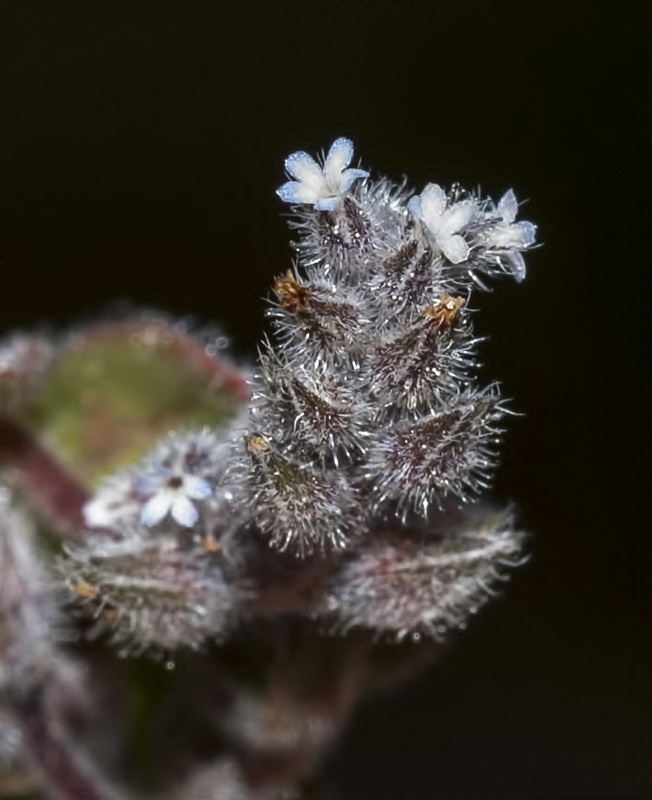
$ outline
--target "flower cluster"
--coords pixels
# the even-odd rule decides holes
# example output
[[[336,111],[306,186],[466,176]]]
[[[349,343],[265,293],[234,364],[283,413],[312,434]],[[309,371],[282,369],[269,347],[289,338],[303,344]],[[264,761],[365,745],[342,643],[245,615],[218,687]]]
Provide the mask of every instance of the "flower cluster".
[[[481,283],[479,275],[510,274],[520,280],[524,274],[522,253],[534,244],[534,225],[515,221],[517,202],[509,190],[497,204],[456,187],[448,193],[432,182],[418,195],[385,180],[369,181],[366,171],[347,169],[353,154],[353,143],[340,137],[332,146],[322,168],[304,152],[291,154],[285,165],[294,180],[282,186],[277,194],[294,207],[293,229],[298,233],[296,267],[275,281],[275,301],[270,311],[275,337],[262,350],[246,451],[247,462],[244,497],[251,503],[254,520],[273,545],[303,553],[329,546],[343,549],[378,520],[397,513],[405,521],[414,510],[427,520],[433,509],[442,509],[452,497],[466,503],[487,487],[504,408],[497,386],[479,387],[473,383],[474,340],[469,311],[473,287]]]

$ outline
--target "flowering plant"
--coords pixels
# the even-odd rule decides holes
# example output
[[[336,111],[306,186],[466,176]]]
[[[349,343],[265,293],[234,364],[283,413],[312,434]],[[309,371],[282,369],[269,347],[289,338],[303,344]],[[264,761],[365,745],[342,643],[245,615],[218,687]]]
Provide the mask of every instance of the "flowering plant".
[[[226,357],[224,338],[149,312],[98,323],[62,337],[11,334],[0,345],[0,760],[10,780],[67,800],[151,796],[203,800],[273,800],[308,797],[311,767],[339,731],[361,693],[386,685],[420,662],[450,631],[462,628],[522,556],[523,536],[511,514],[477,499],[488,486],[506,407],[498,385],[478,386],[470,302],[488,277],[525,275],[523,255],[534,243],[535,227],[516,220],[517,202],[511,190],[498,201],[429,183],[419,195],[387,179],[371,180],[367,171],[351,167],[353,144],[340,137],[321,164],[302,151],[285,160],[290,179],[277,192],[290,206],[297,261],[275,281],[269,313],[273,336],[263,343],[255,368],[237,367]]]

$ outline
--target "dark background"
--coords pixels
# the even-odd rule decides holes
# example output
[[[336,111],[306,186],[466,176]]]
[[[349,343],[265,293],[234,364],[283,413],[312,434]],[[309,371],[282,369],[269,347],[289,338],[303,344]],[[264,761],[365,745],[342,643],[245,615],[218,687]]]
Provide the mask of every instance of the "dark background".
[[[520,287],[507,281],[480,301],[479,331],[493,335],[482,351],[489,376],[499,378],[523,417],[511,420],[495,494],[519,502],[523,524],[535,533],[532,562],[520,571],[502,599],[484,612],[442,662],[400,692],[366,705],[324,771],[347,800],[649,798],[648,517],[642,501],[646,376],[643,357],[650,344],[643,326],[644,269],[649,269],[649,42],[649,6],[642,2],[533,1],[283,0],[224,2],[13,2],[0,3],[4,223],[0,302],[3,331],[43,321],[66,323],[102,309],[111,298],[123,298],[222,323],[241,355],[252,351],[264,325],[262,301],[273,276],[289,265],[288,237],[274,190],[284,180],[282,161],[294,149],[317,151],[342,134],[353,138],[366,167],[398,178],[405,172],[419,190],[428,180],[477,187],[497,198],[509,187],[528,202],[522,216],[538,223],[543,248],[530,255],[528,280]]]

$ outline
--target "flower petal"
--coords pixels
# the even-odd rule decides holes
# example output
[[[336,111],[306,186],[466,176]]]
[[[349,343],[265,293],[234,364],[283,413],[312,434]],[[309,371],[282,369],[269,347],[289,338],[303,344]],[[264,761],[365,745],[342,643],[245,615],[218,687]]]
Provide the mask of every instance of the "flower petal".
[[[526,268],[524,259],[520,252],[516,250],[510,252],[506,255],[506,259],[509,263],[512,272],[517,282],[521,282],[526,276]]]
[[[459,235],[445,236],[437,242],[442,252],[451,263],[456,264],[463,262],[467,259],[469,252],[469,247],[463,236]]]
[[[441,233],[446,235],[455,234],[467,225],[472,220],[476,213],[476,205],[471,201],[462,201],[455,204],[443,213],[439,229]]]
[[[158,468],[154,469],[150,469],[146,472],[138,475],[135,480],[135,487],[138,492],[147,495],[157,492],[164,487],[165,483],[172,474],[171,470],[164,468]]]
[[[212,489],[209,483],[205,480],[197,476],[185,474],[183,478],[183,484],[182,491],[189,497],[193,499],[200,500],[207,498],[212,493]]]
[[[192,527],[198,519],[199,514],[196,508],[184,493],[178,493],[172,504],[171,513],[174,520],[179,524],[185,527]]]
[[[174,498],[174,493],[168,490],[164,490],[157,493],[146,502],[141,511],[140,518],[141,523],[149,527],[155,526],[164,518],[170,509]]]
[[[352,141],[344,137],[339,137],[332,145],[325,160],[323,172],[329,183],[332,178],[338,179],[343,170],[349,165],[353,156],[354,146]]]
[[[369,172],[359,169],[351,168],[342,173],[340,184],[340,192],[346,192],[357,179],[365,178],[369,176]]]
[[[445,191],[437,184],[430,183],[424,189],[420,197],[422,213],[422,218],[428,227],[432,226],[433,232],[438,226],[438,219],[443,213],[445,209],[447,200]]]
[[[339,206],[340,202],[340,197],[333,197],[321,198],[315,201],[314,205],[317,210],[325,211],[329,211],[333,210]]]
[[[420,196],[416,195],[409,199],[407,206],[409,212],[416,220],[420,220],[422,215],[422,209]]]
[[[313,188],[303,183],[295,181],[289,181],[276,190],[277,195],[285,202],[299,204],[314,204],[319,195]]]
[[[322,171],[318,164],[308,153],[302,151],[298,151],[289,155],[285,162],[285,169],[292,177],[300,181],[312,181],[322,179]]]
[[[518,210],[518,203],[512,189],[509,189],[503,196],[498,203],[497,212],[504,222],[511,223],[514,221]]]
[[[486,241],[488,246],[495,249],[509,249],[513,248],[522,249],[526,248],[534,243],[536,230],[536,226],[529,222],[523,221],[523,222],[508,224],[498,224],[487,232]]]
[[[513,226],[519,229],[519,247],[526,247],[534,244],[536,237],[536,232],[537,226],[528,221],[524,221],[517,223]]]

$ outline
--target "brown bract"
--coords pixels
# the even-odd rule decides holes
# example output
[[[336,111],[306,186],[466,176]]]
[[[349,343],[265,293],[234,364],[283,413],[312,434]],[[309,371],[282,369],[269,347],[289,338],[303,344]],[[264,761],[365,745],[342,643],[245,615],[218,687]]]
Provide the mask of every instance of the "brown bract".
[[[285,276],[277,277],[274,284],[274,289],[282,306],[292,311],[301,311],[306,309],[309,304],[309,290],[299,284],[291,270],[288,270]]]
[[[247,439],[246,444],[248,452],[254,454],[258,454],[269,450],[270,444],[267,437],[259,433],[252,433]]]
[[[465,303],[464,298],[457,296],[453,296],[448,293],[444,293],[436,300],[434,304],[426,306],[424,310],[425,315],[442,326],[451,324]]]

